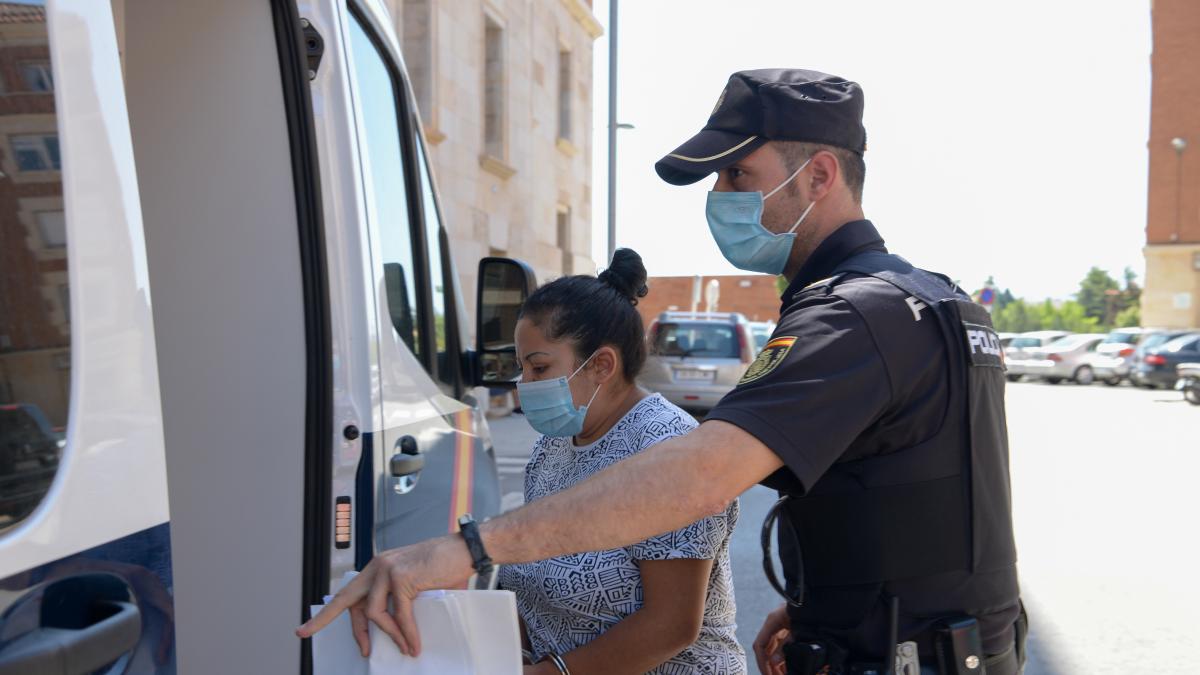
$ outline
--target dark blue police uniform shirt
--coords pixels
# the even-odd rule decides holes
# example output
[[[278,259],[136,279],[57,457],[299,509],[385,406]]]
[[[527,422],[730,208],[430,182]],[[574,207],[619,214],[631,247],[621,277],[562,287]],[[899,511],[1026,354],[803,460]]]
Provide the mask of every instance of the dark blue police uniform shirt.
[[[780,457],[786,467],[764,480],[762,484],[794,495],[810,489],[833,463],[890,452],[919,443],[935,435],[947,410],[949,388],[945,364],[946,352],[935,317],[895,286],[872,277],[848,274],[833,284],[831,276],[842,262],[863,251],[886,251],[882,237],[868,220],[846,223],[822,242],[803,266],[782,297],[781,318],[771,339],[738,385],[706,417],[734,424],[757,438]],[[894,299],[890,302],[855,302],[865,294]]]
[[[729,422],[752,434],[780,457],[785,466],[762,481],[764,485],[795,496],[809,491],[833,464],[886,453],[920,444],[936,435],[949,409],[948,354],[933,312],[894,285],[875,278],[851,273],[831,279],[840,263],[863,251],[886,251],[883,240],[869,220],[846,223],[826,239],[809,258],[782,297],[781,318],[771,339],[735,389],[722,399],[706,418]],[[984,575],[957,571],[891,583],[890,591],[904,598],[900,628],[903,635],[917,635],[928,629],[944,609],[946,589],[957,589],[969,583],[1007,587],[1017,597],[1015,575],[1008,570]],[[888,612],[877,602],[854,628],[824,626],[824,636],[840,639],[851,651],[870,653],[888,626]],[[978,613],[986,654],[997,653],[1013,643],[1012,625],[1018,611],[1015,600],[1011,607],[979,609]],[[844,587],[842,591],[854,593],[858,587]],[[781,544],[781,555],[793,554]]]

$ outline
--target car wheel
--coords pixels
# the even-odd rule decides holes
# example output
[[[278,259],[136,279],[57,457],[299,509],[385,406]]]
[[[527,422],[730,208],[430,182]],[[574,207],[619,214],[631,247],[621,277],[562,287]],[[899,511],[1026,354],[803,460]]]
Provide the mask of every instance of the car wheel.
[[[1079,367],[1075,372],[1072,379],[1076,384],[1083,385],[1091,385],[1095,380],[1094,370],[1089,366],[1085,365]]]
[[[1063,378],[1057,377],[1046,377],[1045,380],[1048,384],[1056,385],[1060,383]]]
[[[1103,380],[1104,384],[1111,386],[1118,386],[1121,382],[1122,378],[1114,376]]]
[[[1200,388],[1196,387],[1188,387],[1184,389],[1184,398],[1190,403],[1194,405],[1200,405]]]
[[[1006,375],[1006,379],[1010,382],[1016,382],[1021,380],[1022,376],[1020,375],[1008,374],[1010,375]]]

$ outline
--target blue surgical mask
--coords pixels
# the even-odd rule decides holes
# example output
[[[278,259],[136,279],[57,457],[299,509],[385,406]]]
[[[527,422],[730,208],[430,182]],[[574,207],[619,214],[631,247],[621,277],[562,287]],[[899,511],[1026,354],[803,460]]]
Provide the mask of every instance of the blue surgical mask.
[[[592,359],[591,355],[571,376],[517,384],[521,407],[527,420],[534,430],[551,437],[572,437],[582,432],[588,408],[598,393],[599,386],[587,404],[576,409],[568,382],[572,378]]]
[[[810,163],[811,157],[778,186],[764,196],[761,192],[708,192],[706,215],[713,236],[724,257],[737,268],[748,271],[777,275],[782,274],[787,263],[796,236],[795,232],[814,206],[816,201],[809,204],[788,232],[780,234],[772,233],[761,224],[764,202],[793,180]]]

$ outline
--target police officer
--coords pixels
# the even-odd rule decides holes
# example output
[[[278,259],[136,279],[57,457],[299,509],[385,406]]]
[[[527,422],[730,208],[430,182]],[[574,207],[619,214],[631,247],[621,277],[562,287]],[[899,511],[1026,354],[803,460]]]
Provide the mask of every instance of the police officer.
[[[866,138],[862,124],[863,96],[859,84],[812,70],[771,69],[732,74],[703,130],[655,164],[660,178],[682,186],[718,174],[705,208],[710,231],[725,257],[740,269],[789,277],[776,331],[738,385],[693,433],[661,443],[573,487],[464,532],[381,554],[298,634],[308,636],[348,607],[365,651],[367,618],[375,622],[408,654],[420,649],[410,601],[420,590],[458,585],[476,568],[626,545],[713,514],[751,485],[761,481],[782,494],[764,528],[763,547],[770,547],[770,522],[778,520],[783,584],[767,573],[788,603],[768,617],[754,647],[762,672],[883,672],[907,653],[927,672],[1009,675],[1021,670],[1023,631],[1012,534],[1002,358],[987,314],[943,276],[916,269],[888,250],[861,208]]]

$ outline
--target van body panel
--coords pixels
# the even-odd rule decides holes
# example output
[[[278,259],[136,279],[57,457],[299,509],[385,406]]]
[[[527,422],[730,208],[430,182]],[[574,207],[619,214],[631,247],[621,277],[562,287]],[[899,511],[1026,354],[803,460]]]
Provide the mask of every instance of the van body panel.
[[[306,342],[293,167],[271,4],[238,0],[126,0],[125,15],[127,93],[153,287],[171,508],[178,517],[172,522],[178,666],[185,673],[297,673],[301,650],[292,632],[301,613],[306,404]]]
[[[371,533],[358,532],[360,500],[374,515],[374,493],[358,494],[359,470],[366,451],[374,452],[368,433],[384,428],[379,390],[378,317],[371,250],[367,230],[365,197],[361,188],[363,179],[356,151],[355,117],[345,54],[337,45],[346,6],[340,1],[297,2],[299,13],[322,37],[325,44],[320,66],[310,84],[323,206],[333,346],[333,367],[334,425],[332,479],[332,495],[351,498],[353,514],[350,546],[331,550],[330,577],[334,581],[355,568],[355,552],[362,544],[362,536],[370,543]],[[357,439],[346,438],[345,431],[351,425],[360,431]],[[374,459],[368,463],[371,476],[381,464]],[[376,481],[368,479],[368,487]]]

